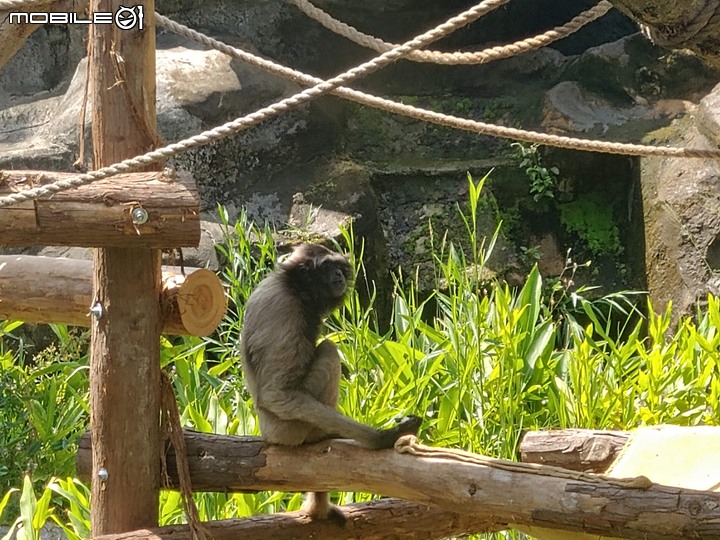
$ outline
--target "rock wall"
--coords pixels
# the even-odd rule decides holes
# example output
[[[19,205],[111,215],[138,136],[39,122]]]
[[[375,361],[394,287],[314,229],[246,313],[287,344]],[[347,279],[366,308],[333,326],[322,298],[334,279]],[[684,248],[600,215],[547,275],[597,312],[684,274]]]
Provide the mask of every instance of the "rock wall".
[[[662,310],[672,301],[678,313],[692,313],[697,303],[703,304],[708,293],[720,294],[720,162],[712,160],[644,158],[641,162],[644,219],[646,236],[646,257],[648,289],[657,310]],[[700,102],[695,115],[656,135],[659,142],[702,148],[720,148],[720,85]]]
[[[466,202],[467,172],[477,180],[492,170],[481,210],[482,235],[490,235],[503,220],[502,238],[489,265],[495,274],[515,282],[536,261],[550,274],[562,272],[569,246],[577,259],[594,258],[595,268],[583,278],[614,288],[649,286],[660,306],[671,298],[686,307],[712,285],[720,250],[712,219],[697,217],[703,202],[713,201],[714,163],[657,161],[541,149],[525,156],[509,142],[409,120],[327,96],[248,131],[174,158],[170,164],[192,171],[201,188],[204,209],[211,212],[218,203],[246,211],[256,220],[308,228],[311,233],[335,236],[339,225],[353,221],[358,233],[372,240],[373,265],[378,278],[395,266],[428,268],[429,220],[436,231],[451,230],[459,242],[463,225],[457,210]],[[442,66],[400,62],[352,86],[436,111],[519,127],[616,140],[662,139],[666,132],[696,144],[715,144],[717,99],[709,95],[700,106],[703,121],[685,123],[720,77],[689,56],[660,50],[638,35],[616,40],[636,30],[628,20],[614,12],[550,48],[482,66]],[[0,74],[0,167],[70,170],[78,155],[79,119],[86,73],[82,29],[49,25],[37,31]],[[160,30],[158,37],[158,125],[164,141],[175,141],[244,114],[298,91],[300,87]],[[160,0],[158,10],[176,20],[225,41],[314,74],[329,76],[370,58],[374,54],[330,32],[286,2]],[[364,31],[392,41],[402,41],[474,3],[466,1],[394,0],[317,0],[317,5]],[[595,2],[516,0],[435,46],[445,50],[474,50],[519,39],[563,23]],[[662,215],[683,193],[692,199],[673,210],[682,227],[673,230],[671,217]],[[693,227],[693,237],[670,250],[668,242],[684,227]]]

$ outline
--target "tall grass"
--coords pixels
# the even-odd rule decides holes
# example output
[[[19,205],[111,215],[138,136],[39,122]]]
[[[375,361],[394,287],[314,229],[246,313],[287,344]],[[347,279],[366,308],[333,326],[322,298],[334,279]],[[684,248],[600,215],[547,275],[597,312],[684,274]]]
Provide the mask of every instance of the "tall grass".
[[[547,283],[534,268],[521,288],[513,289],[502,283],[483,281],[483,270],[499,231],[486,241],[479,237],[476,219],[483,183],[469,180],[470,200],[461,210],[468,238],[461,244],[450,242],[445,234],[432,232],[435,289],[421,298],[416,278],[396,277],[390,328],[381,332],[372,306],[373,287],[357,277],[356,288],[340,311],[327,321],[328,337],[337,343],[348,372],[341,384],[340,411],[373,426],[389,426],[396,417],[412,413],[424,417],[420,438],[432,445],[458,447],[499,457],[515,458],[523,430],[572,427],[623,429],[664,422],[686,425],[719,423],[720,302],[711,295],[704,310],[670,329],[671,307],[656,315],[649,304],[646,319],[634,312],[630,294],[613,294],[593,301],[557,282]],[[242,215],[235,224],[224,224],[233,233],[220,252],[228,261],[223,275],[231,309],[213,339],[186,338],[162,341],[162,365],[171,373],[184,425],[203,431],[230,434],[259,434],[251,399],[243,386],[238,345],[243,306],[250,292],[272,266],[277,254],[270,230],[256,227]],[[296,509],[300,506],[299,494],[264,493],[256,494],[195,494],[202,519],[217,519]],[[57,473],[63,480],[52,479],[38,501],[49,491],[55,504],[44,510],[46,518],[62,523],[72,538],[87,537],[87,488],[71,478],[73,473],[59,458]],[[47,383],[41,400],[29,410],[38,416],[47,413],[49,425],[66,425],[59,407],[52,408],[53,384]],[[184,521],[177,493],[165,492],[160,499],[162,524]],[[338,502],[369,499],[368,494],[335,493]],[[49,380],[72,380],[66,370],[42,372]],[[362,244],[351,254],[362,277]],[[358,289],[368,286],[372,305],[362,304]],[[0,354],[4,366],[18,366],[18,357]],[[342,243],[352,247],[358,244],[348,230]],[[21,492],[11,492],[0,503],[1,508]],[[84,389],[73,387],[72,397],[83,396]],[[48,436],[51,430],[37,431],[38,440]],[[11,420],[3,410],[0,415],[3,424]]]

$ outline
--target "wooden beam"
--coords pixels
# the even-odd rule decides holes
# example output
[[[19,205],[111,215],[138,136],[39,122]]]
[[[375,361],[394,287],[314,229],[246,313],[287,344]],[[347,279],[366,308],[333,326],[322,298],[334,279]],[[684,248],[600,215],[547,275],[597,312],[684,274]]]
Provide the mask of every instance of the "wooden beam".
[[[88,4],[86,0],[61,0],[31,7],[9,11],[0,11],[0,69],[4,66],[21,47],[32,33],[43,25],[23,21],[18,23],[18,17],[11,17],[11,13],[49,12],[74,13],[79,13],[85,10]]]
[[[33,323],[60,323],[87,327],[91,325],[90,310],[92,299],[92,282],[93,270],[91,261],[32,256],[2,255],[0,259],[0,319],[17,320]],[[214,331],[226,312],[226,300],[221,282],[216,274],[207,269],[187,268],[184,276],[181,269],[176,267],[164,267],[162,273],[162,283],[160,303],[164,334],[206,336]]]
[[[235,540],[242,538],[257,540],[296,540],[302,538],[317,540],[354,540],[360,538],[364,540],[427,540],[440,539],[484,532],[494,532],[504,529],[504,525],[479,517],[448,512],[422,505],[396,499],[382,499],[370,502],[345,505],[341,508],[348,520],[343,527],[332,521],[310,520],[307,515],[300,512],[292,512],[270,515],[259,515],[248,518],[209,522],[204,524],[214,540]],[[180,525],[141,530],[130,533],[98,537],[94,540],[193,540],[188,525]]]
[[[521,458],[523,462],[545,464],[578,471],[593,472],[604,472],[620,453],[629,438],[629,432],[574,429],[548,431],[530,431],[525,434],[520,445]]]
[[[119,175],[81,187],[28,202],[0,208],[0,247],[19,246],[57,245],[91,247],[140,247],[171,248],[197,245],[200,239],[200,201],[196,186],[190,174],[167,169],[161,172],[144,172]],[[0,197],[75,176],[71,173],[12,170],[0,171]]]
[[[93,535],[118,533],[157,525],[160,478],[160,410],[161,394],[159,353],[160,321],[160,251],[155,249],[112,247],[95,250],[94,259],[93,302],[99,317],[93,317],[91,347],[90,386],[90,415],[93,447],[91,529]],[[134,0],[133,5],[143,10],[143,28],[121,29],[113,24],[90,25],[89,46],[91,51],[89,68],[93,107],[92,126],[94,167],[99,168],[145,152],[157,146],[155,99],[155,36],[153,0]],[[90,12],[115,12],[126,2],[122,0],[91,0]]]
[[[500,523],[536,526],[629,539],[672,540],[687,538],[720,538],[720,494],[653,485],[639,479],[633,481],[616,479],[610,480],[575,472],[533,464],[518,463],[465,453],[457,457],[450,451],[439,448],[427,455],[413,455],[392,450],[374,451],[363,449],[349,441],[334,440],[295,448],[267,445],[252,437],[235,437],[186,432],[185,436],[193,490],[226,492],[268,490],[297,491],[352,491],[376,493]],[[79,443],[77,470],[80,477],[88,475],[89,440],[85,436]],[[174,456],[170,451],[167,468],[176,487]]]

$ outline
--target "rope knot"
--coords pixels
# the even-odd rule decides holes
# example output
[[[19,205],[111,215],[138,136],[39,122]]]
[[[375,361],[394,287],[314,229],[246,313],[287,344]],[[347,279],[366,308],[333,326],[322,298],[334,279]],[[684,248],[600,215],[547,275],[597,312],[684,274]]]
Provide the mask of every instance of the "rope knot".
[[[416,448],[419,443],[417,437],[414,435],[404,435],[397,439],[395,443],[394,448],[398,453],[405,454],[416,454]]]

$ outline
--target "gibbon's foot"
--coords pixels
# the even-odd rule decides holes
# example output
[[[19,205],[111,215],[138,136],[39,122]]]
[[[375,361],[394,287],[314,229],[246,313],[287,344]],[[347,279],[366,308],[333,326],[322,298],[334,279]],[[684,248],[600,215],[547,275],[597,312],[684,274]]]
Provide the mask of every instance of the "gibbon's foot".
[[[347,518],[340,508],[332,504],[325,519],[332,522],[341,527],[346,526]]]
[[[305,513],[313,520],[326,520],[334,523],[340,526],[344,526],[347,520],[347,518],[340,508],[334,505],[329,502],[329,494],[325,493],[311,493],[306,494],[306,498],[300,510]]]
[[[409,415],[402,418],[396,420],[396,424],[395,429],[399,436],[410,435],[417,435],[417,433],[422,424],[422,420],[420,417],[413,415]]]

